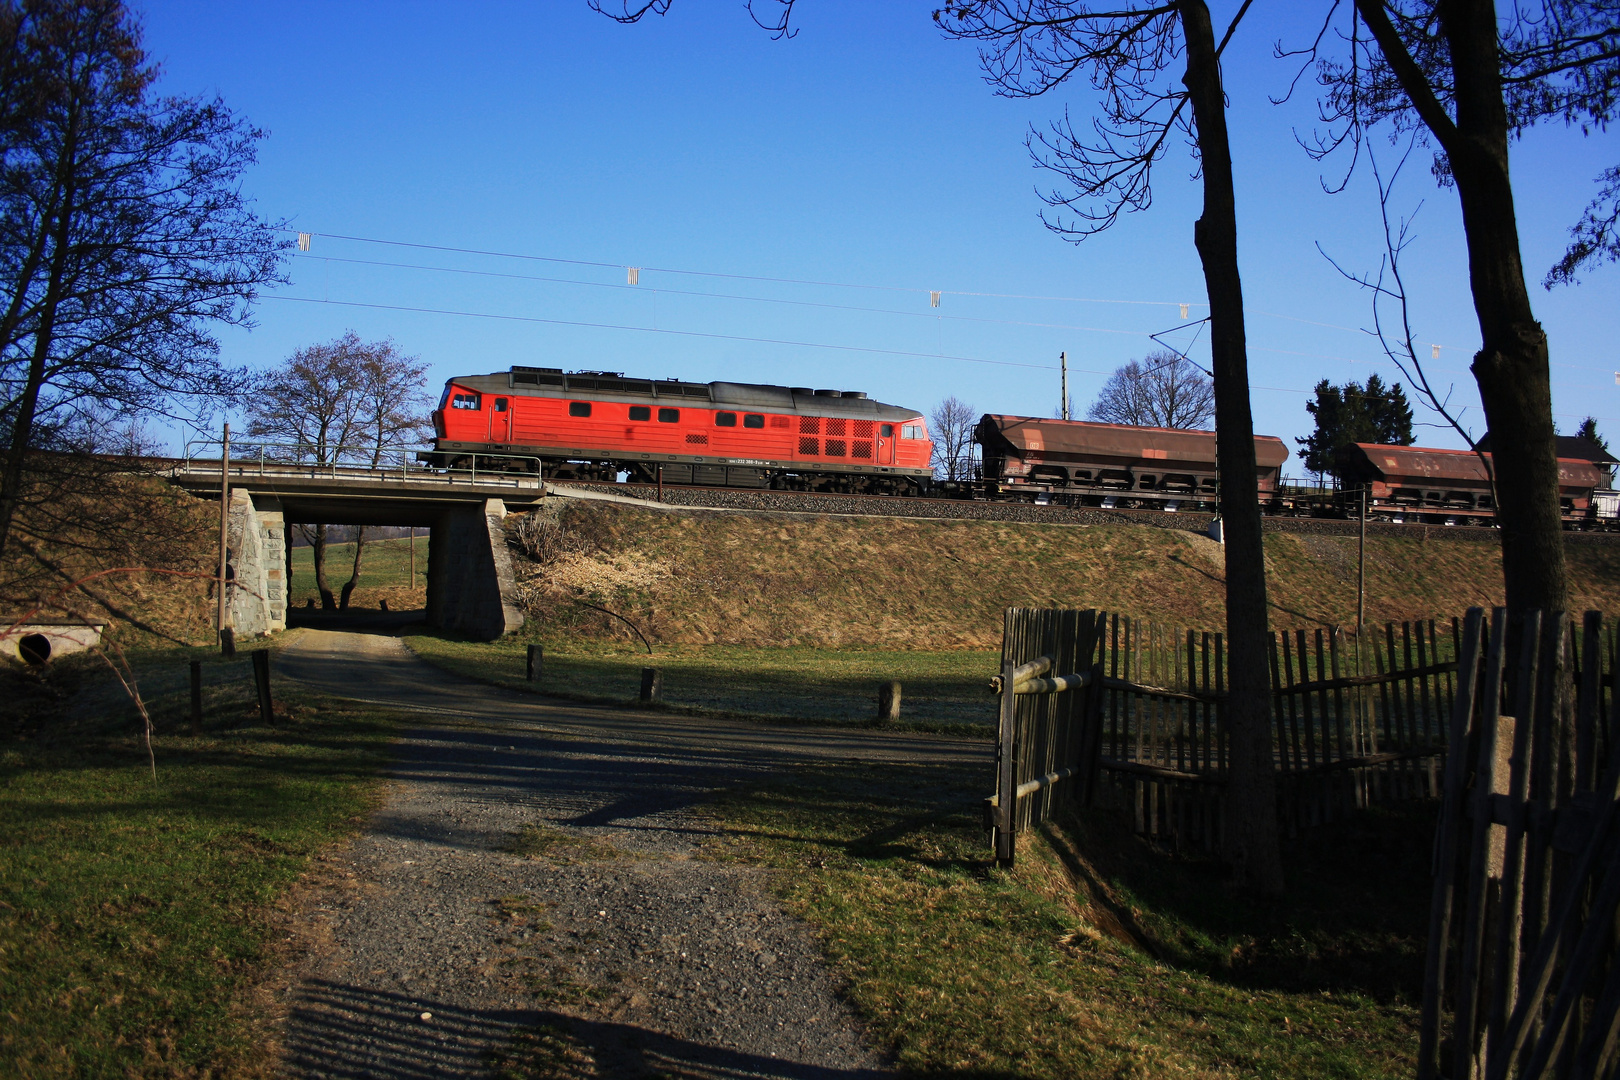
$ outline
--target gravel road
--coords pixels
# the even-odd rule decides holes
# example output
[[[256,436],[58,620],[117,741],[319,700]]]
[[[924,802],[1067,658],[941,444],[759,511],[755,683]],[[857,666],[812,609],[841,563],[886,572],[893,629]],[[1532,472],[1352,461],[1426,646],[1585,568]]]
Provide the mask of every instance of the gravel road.
[[[841,999],[811,933],[772,901],[760,870],[696,857],[715,827],[698,809],[715,791],[800,763],[835,760],[992,761],[988,744],[915,735],[761,725],[561,703],[462,679],[418,661],[394,636],[308,629],[278,657],[279,672],[316,690],[415,712],[423,722],[401,738],[385,804],[367,830],[326,866],[328,883],[309,900],[310,939],[320,943],[296,975],[284,1043],[284,1073],[291,1077],[474,1077],[517,1055],[524,1075],[859,1078],[890,1074]]]

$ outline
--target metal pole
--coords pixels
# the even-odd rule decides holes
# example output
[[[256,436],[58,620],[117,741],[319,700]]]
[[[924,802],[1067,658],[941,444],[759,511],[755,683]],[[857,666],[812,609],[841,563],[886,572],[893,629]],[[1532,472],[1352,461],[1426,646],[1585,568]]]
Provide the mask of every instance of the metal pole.
[[[1071,419],[1070,413],[1069,396],[1067,388],[1067,374],[1066,351],[1060,353],[1061,381],[1061,418],[1066,421]]]
[[[414,591],[416,572],[416,565],[414,544],[415,534],[415,528],[414,524],[410,529],[409,552],[410,550],[410,572],[409,587]]]
[[[221,511],[219,537],[218,596],[216,629],[221,641],[228,624],[228,604],[226,596],[226,582],[228,550],[229,478],[230,437],[229,423],[224,423],[223,430],[221,469]]]

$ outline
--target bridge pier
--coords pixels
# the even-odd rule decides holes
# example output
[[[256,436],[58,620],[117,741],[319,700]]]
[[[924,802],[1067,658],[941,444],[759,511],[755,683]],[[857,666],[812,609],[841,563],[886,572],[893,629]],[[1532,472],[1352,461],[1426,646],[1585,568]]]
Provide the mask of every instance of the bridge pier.
[[[446,509],[431,527],[427,587],[427,620],[434,626],[490,641],[523,627],[523,613],[517,601],[515,579],[502,523],[507,511],[501,499],[486,499],[481,506],[467,505]]]
[[[257,495],[238,488],[232,491],[227,528],[227,577],[233,584],[229,598],[232,625],[239,636],[255,636],[286,628],[288,584],[286,580],[286,523],[280,499],[271,495]]]

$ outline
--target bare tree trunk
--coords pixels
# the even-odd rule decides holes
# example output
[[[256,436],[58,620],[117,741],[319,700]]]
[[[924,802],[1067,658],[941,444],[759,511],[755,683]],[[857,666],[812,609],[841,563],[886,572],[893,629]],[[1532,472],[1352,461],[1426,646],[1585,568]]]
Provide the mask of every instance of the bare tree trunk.
[[[1568,581],[1564,555],[1547,339],[1532,310],[1523,272],[1508,158],[1508,122],[1500,79],[1496,11],[1490,0],[1456,0],[1441,7],[1443,29],[1450,43],[1457,94],[1457,146],[1448,150],[1460,200],[1469,255],[1470,281],[1483,343],[1472,364],[1489,426],[1498,493],[1507,605],[1514,614],[1536,607],[1548,612],[1568,609]]]
[[[324,523],[313,527],[311,534],[311,544],[316,585],[321,601],[323,610],[336,610],[337,603],[328,581],[326,569],[327,527]]]
[[[1357,8],[1418,114],[1444,150],[1457,186],[1468,249],[1470,280],[1483,345],[1472,364],[1489,428],[1502,536],[1505,592],[1514,625],[1526,609],[1567,610],[1569,599],[1558,489],[1558,472],[1546,335],[1534,316],[1524,278],[1509,167],[1509,123],[1501,84],[1497,13],[1493,0],[1449,0],[1438,5],[1442,32],[1448,41],[1455,92],[1456,122],[1447,115],[1423,71],[1415,64],[1378,0],[1357,0]]]
[[[1262,529],[1246,353],[1246,332],[1238,262],[1234,189],[1222,83],[1208,8],[1202,0],[1182,0],[1179,6],[1189,61],[1184,81],[1193,107],[1203,173],[1204,209],[1194,228],[1209,297],[1221,511],[1225,536],[1228,684],[1224,717],[1230,741],[1226,850],[1239,885],[1267,894],[1280,894],[1283,884],[1277,823],[1267,636],[1269,632]]]
[[[350,579],[342,586],[339,604],[340,609],[348,609],[352,593],[358,584],[361,578],[364,547],[364,526],[356,526],[355,549],[351,575]]]

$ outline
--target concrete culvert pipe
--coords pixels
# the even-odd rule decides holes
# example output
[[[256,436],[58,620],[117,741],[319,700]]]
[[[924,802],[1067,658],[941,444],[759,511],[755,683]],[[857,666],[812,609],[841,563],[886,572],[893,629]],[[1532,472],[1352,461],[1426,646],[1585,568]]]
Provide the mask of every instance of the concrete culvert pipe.
[[[26,662],[31,665],[37,666],[45,664],[49,659],[51,652],[51,644],[48,638],[41,634],[33,633],[22,637],[18,643],[18,654]]]

